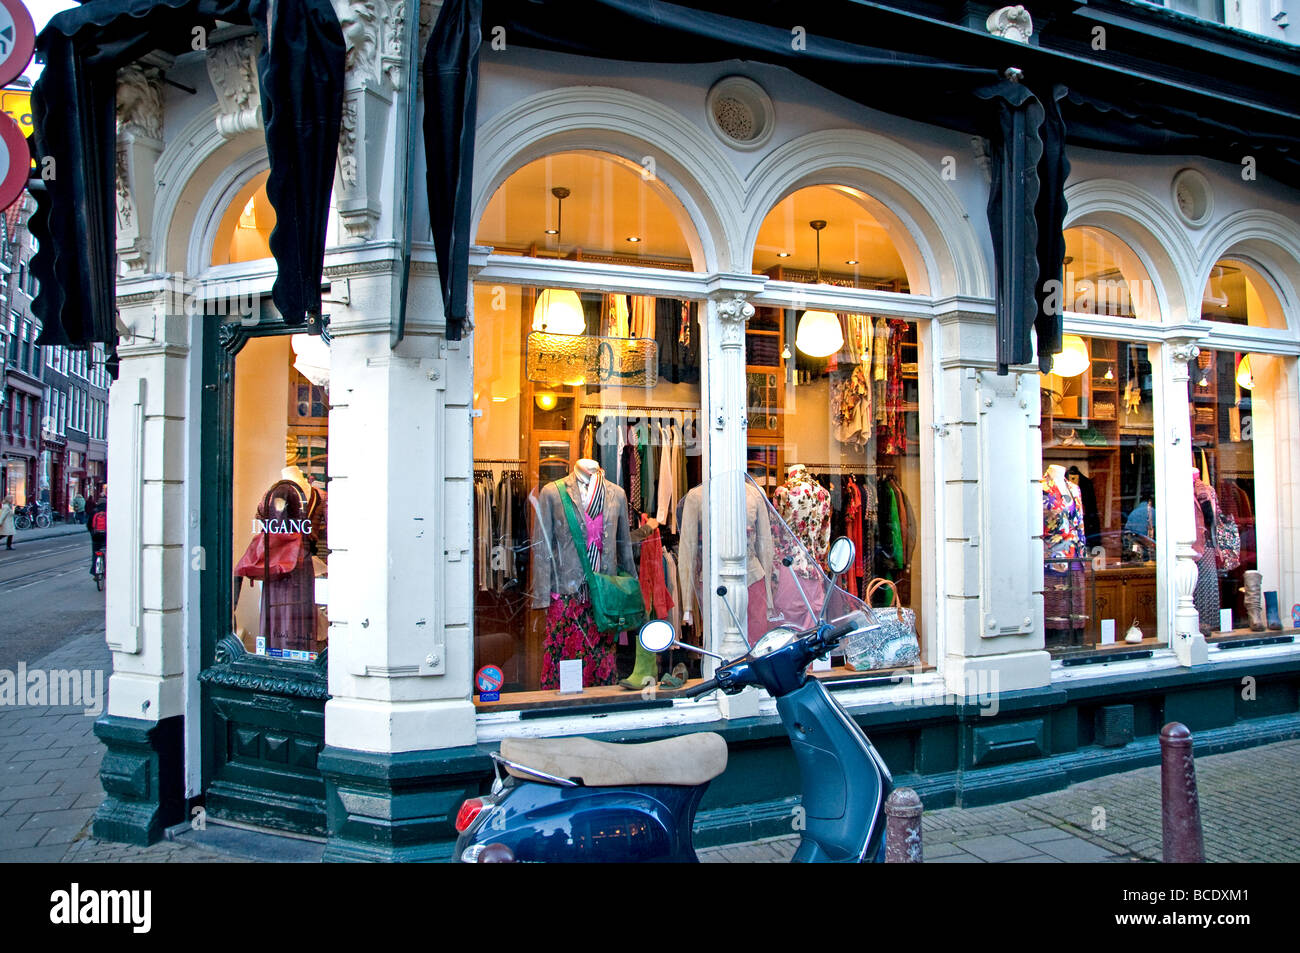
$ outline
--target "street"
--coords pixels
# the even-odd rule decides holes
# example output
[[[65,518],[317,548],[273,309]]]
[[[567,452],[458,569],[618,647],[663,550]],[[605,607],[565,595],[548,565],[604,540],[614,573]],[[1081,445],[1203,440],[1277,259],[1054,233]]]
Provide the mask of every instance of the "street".
[[[31,664],[74,638],[92,631],[103,631],[104,593],[97,590],[89,574],[90,545],[89,534],[80,526],[79,531],[52,537],[25,540],[20,533],[11,552],[0,546],[0,668],[13,670],[20,660]]]

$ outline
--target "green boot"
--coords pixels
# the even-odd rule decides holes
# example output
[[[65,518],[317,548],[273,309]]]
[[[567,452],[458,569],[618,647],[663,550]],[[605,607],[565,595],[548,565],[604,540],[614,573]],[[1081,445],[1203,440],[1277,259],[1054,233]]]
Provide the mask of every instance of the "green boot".
[[[620,687],[630,691],[639,691],[648,686],[656,685],[658,678],[658,658],[657,654],[644,649],[638,640],[636,646],[635,664],[632,673],[625,679],[618,683]]]

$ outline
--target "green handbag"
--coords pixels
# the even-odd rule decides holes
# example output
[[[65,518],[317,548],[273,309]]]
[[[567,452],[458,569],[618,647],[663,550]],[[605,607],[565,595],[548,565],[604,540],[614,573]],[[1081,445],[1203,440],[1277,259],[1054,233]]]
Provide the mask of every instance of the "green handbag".
[[[607,574],[595,572],[590,565],[578,516],[569,493],[562,481],[556,481],[555,485],[561,496],[573,541],[584,570],[591,599],[593,616],[597,630],[604,633],[615,632],[638,628],[646,621],[646,611],[638,577],[628,573]]]

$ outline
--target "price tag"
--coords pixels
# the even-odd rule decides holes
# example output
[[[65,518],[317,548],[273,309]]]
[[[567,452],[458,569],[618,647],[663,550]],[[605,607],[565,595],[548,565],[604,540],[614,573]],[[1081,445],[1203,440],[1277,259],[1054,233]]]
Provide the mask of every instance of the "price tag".
[[[1114,619],[1102,619],[1100,625],[1100,644],[1114,644],[1116,641],[1116,623]]]
[[[563,694],[577,694],[583,692],[583,664],[581,658],[571,660],[561,660],[559,664],[560,685],[559,692]]]
[[[1233,628],[1232,608],[1220,609],[1220,620],[1219,631],[1224,632],[1231,631]]]

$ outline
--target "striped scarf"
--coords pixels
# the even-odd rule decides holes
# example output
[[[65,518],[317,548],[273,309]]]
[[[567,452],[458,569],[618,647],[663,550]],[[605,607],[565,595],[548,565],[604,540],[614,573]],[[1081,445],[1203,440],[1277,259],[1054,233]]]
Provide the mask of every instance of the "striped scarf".
[[[603,514],[605,498],[604,483],[604,470],[598,469],[592,477],[594,484],[590,499],[587,504],[585,512],[589,520],[595,520]],[[587,551],[588,561],[593,571],[599,571],[600,565],[599,557],[603,549],[602,541],[598,535],[595,539],[588,541]]]

